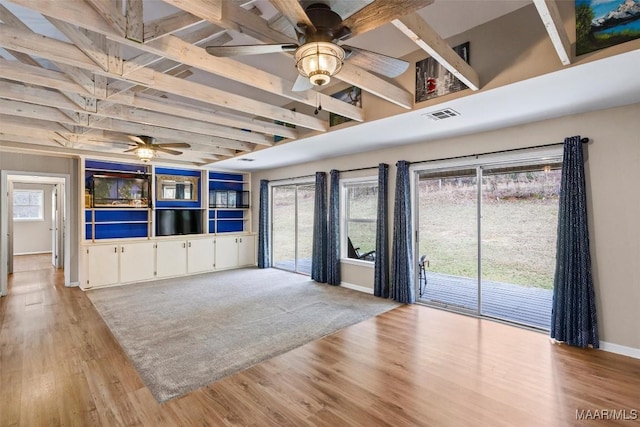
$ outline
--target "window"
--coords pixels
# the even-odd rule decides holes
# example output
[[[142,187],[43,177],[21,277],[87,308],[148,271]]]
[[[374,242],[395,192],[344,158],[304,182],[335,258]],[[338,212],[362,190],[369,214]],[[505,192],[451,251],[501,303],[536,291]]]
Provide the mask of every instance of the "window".
[[[372,262],[375,258],[376,223],[377,215],[378,188],[377,179],[372,178],[353,180],[341,180],[343,237],[342,246],[342,257]]]
[[[44,195],[43,190],[13,190],[13,219],[20,221],[40,221],[44,220],[43,211]]]

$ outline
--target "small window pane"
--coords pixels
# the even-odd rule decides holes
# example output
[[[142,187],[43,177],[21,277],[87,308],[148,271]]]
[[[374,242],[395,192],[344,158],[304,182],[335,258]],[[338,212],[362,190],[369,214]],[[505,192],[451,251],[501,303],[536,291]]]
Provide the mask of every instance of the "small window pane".
[[[345,218],[343,218],[346,235],[346,241],[343,247],[346,248],[346,257],[366,261],[375,261],[375,244],[377,211],[378,193],[377,180],[370,181],[353,183],[345,183],[343,189],[345,192]]]
[[[13,219],[20,220],[43,220],[43,210],[44,192],[41,190],[13,190]]]

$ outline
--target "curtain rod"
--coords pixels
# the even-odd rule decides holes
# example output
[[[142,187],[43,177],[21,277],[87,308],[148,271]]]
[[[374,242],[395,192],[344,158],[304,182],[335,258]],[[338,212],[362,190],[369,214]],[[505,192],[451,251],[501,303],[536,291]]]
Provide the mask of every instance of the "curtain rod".
[[[375,166],[365,167],[342,170],[339,170],[340,173],[351,172],[366,170],[374,169],[378,169],[379,166],[377,165]]]
[[[412,162],[409,164],[417,164],[433,162],[438,161],[453,160],[457,159],[477,157],[487,155],[496,154],[526,150],[533,149],[550,147],[554,146],[563,145],[564,143],[563,141],[558,143],[553,143],[541,145],[526,147],[494,151],[476,154],[458,156],[436,159],[427,160]],[[581,138],[580,142],[584,144],[589,142],[589,138]]]

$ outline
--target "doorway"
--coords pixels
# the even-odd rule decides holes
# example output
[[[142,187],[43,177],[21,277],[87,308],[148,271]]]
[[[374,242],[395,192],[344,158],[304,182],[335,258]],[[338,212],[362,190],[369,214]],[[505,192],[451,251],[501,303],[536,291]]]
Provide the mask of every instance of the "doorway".
[[[272,265],[277,268],[309,275],[311,274],[311,263],[313,243],[313,231],[315,192],[315,183],[297,183],[295,184],[273,185],[271,189],[271,217]]]
[[[415,187],[417,219],[417,255],[421,260],[418,264],[418,297],[421,302],[455,311],[511,322],[545,330],[550,328],[561,168],[560,157],[551,156],[540,158],[483,161],[447,168],[416,171]]]
[[[63,275],[65,286],[70,286],[70,241],[69,224],[70,176],[62,174],[45,174],[9,171],[2,171],[1,180],[2,196],[0,203],[3,207],[0,218],[2,233],[0,240],[0,295],[5,296],[8,292],[8,276],[21,269],[35,269],[45,266],[49,269],[58,271]]]

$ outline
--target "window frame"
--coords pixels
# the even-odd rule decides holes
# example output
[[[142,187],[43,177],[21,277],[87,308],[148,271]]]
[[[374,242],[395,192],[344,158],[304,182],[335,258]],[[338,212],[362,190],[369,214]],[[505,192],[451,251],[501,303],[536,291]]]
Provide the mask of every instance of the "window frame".
[[[44,190],[40,189],[14,189],[12,193],[12,220],[19,222],[41,222],[45,221],[44,215],[45,211],[44,207],[45,199]],[[17,205],[20,206],[39,206],[39,214],[38,218],[33,217],[23,218],[15,218],[16,209],[15,196],[17,192],[28,193],[36,193],[40,194],[41,203],[38,205],[34,205],[30,204],[26,205]],[[31,197],[28,198],[31,199]]]
[[[340,261],[344,263],[365,266],[373,268],[375,265],[375,261],[361,260],[348,257],[348,225],[349,220],[348,215],[348,188],[352,187],[356,185],[370,184],[378,189],[378,176],[366,176],[364,177],[340,179]],[[376,218],[373,220],[374,224],[377,220]]]

